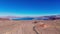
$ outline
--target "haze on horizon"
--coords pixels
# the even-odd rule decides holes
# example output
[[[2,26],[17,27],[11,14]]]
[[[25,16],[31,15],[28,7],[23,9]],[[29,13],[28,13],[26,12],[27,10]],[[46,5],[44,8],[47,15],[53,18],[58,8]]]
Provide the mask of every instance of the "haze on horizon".
[[[60,0],[0,0],[0,16],[38,16],[51,15],[56,15],[60,14]]]

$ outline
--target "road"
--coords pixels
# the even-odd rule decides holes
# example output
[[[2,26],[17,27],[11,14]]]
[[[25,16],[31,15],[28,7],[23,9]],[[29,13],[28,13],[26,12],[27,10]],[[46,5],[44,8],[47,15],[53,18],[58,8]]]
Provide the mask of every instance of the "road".
[[[34,23],[34,21],[0,21],[0,34],[60,34],[60,20],[56,20],[58,21],[36,21],[39,23]],[[41,23],[45,23],[42,25],[41,24]],[[43,25],[46,24],[45,26],[45,28]],[[46,26],[47,24],[49,27]],[[55,26],[56,26],[56,27],[55,28]]]

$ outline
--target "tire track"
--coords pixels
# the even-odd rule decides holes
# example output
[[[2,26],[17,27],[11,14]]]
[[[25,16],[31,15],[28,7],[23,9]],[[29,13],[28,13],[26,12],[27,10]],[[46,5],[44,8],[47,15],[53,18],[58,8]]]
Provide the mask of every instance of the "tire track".
[[[35,34],[39,34],[36,30],[34,25],[33,30],[37,33]]]

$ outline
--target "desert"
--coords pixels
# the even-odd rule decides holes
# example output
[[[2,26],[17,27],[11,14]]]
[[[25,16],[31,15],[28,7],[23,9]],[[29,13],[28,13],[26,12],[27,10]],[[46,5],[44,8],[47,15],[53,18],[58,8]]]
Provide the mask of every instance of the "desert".
[[[60,34],[60,20],[18,20],[20,21],[12,20],[0,20],[0,34]]]
[[[60,0],[0,0],[0,34],[60,34]]]

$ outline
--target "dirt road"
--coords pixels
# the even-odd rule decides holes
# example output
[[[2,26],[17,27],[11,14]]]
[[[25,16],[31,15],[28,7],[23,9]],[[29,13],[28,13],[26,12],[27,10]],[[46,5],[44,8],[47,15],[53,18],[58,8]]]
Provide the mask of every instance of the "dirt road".
[[[52,20],[48,21],[37,21],[37,23],[34,23],[34,21],[0,21],[0,34],[60,34],[60,24],[60,20],[50,21]],[[55,27],[55,26],[59,26],[59,27]],[[42,25],[40,24],[43,23]],[[52,27],[51,28],[51,26],[52,26]]]

